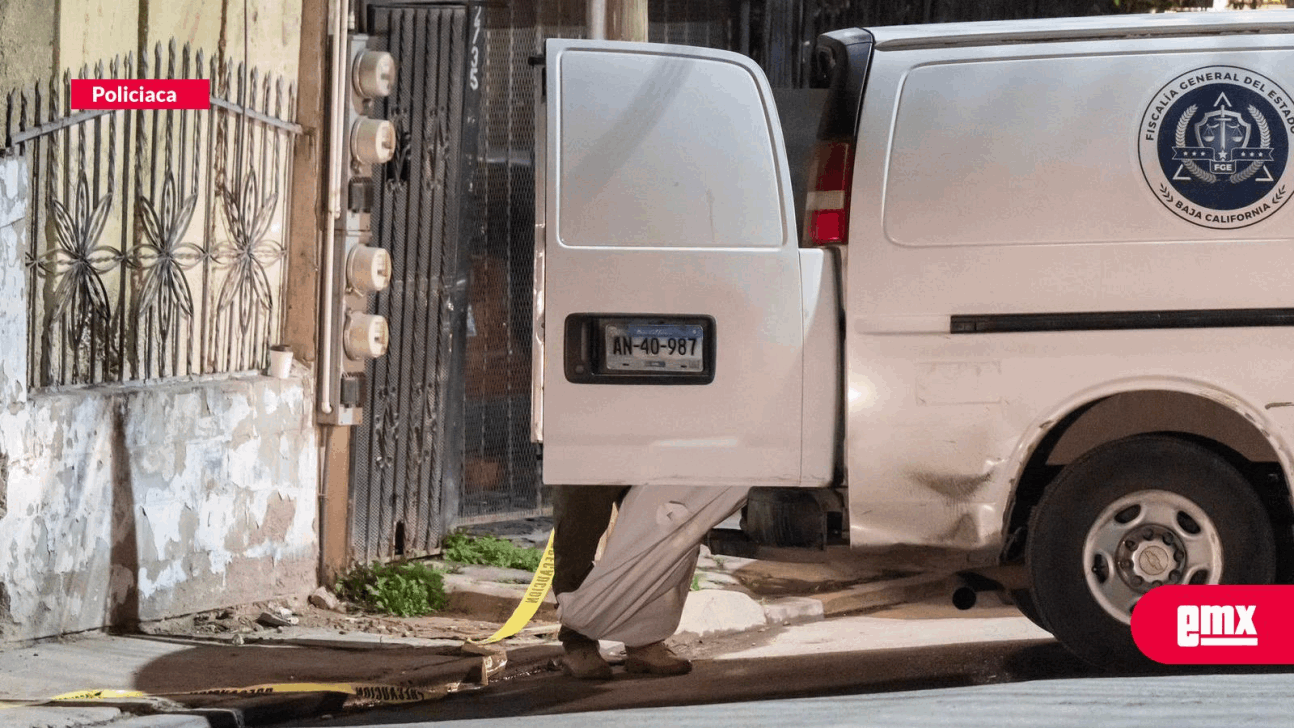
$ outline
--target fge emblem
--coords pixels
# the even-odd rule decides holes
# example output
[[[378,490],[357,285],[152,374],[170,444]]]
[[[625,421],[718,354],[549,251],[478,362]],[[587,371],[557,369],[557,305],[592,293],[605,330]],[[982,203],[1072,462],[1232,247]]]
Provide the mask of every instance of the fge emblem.
[[[1288,163],[1294,132],[1294,100],[1273,80],[1255,71],[1231,66],[1211,66],[1181,74],[1159,90],[1144,113],[1139,132],[1139,153],[1143,174],[1159,201],[1181,218],[1198,225],[1219,229],[1239,228],[1257,223],[1273,215],[1294,191],[1294,171]]]
[[[1258,637],[1253,622],[1256,605],[1186,605],[1177,606],[1177,646],[1182,647],[1219,646],[1258,646]]]

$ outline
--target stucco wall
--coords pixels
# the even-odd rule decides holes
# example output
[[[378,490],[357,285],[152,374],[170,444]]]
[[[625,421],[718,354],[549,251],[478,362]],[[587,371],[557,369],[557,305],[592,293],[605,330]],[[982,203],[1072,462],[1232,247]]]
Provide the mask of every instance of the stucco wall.
[[[0,641],[20,640],[157,618],[289,594],[302,595],[314,588],[317,553],[317,466],[312,387],[304,368],[285,380],[243,375],[30,393],[26,390],[26,283],[21,262],[26,246],[24,216],[27,173],[21,159],[0,159]]]
[[[59,4],[57,61],[60,73],[67,68],[76,75],[84,64],[92,67],[99,61],[106,63],[116,55],[124,56],[138,47],[140,0],[63,0]]]
[[[105,62],[137,50],[142,39],[151,53],[155,44],[175,40],[179,46],[189,42],[195,50],[202,49],[208,57],[217,52],[223,17],[226,52],[235,64],[244,60],[244,50],[252,66],[295,80],[299,63],[302,5],[300,0],[246,0],[248,42],[244,48],[244,0],[64,0],[56,4],[48,0],[0,0],[0,91],[47,82],[52,72],[68,70],[77,74],[82,66]]]
[[[246,0],[246,8],[243,0],[147,0],[139,6],[145,15],[147,43],[151,49],[159,41],[164,47],[173,37],[177,44],[191,43],[195,50],[201,47],[209,57],[218,50],[222,12],[224,17],[226,53],[235,65],[246,60],[254,67],[295,81],[299,62],[302,10],[301,0]],[[248,41],[244,46],[245,17]],[[100,0],[73,0],[77,2],[96,2]]]
[[[30,86],[39,82],[47,82],[54,64],[54,53],[57,29],[57,18],[55,4],[49,0],[0,0],[0,93],[6,93],[11,89]]]

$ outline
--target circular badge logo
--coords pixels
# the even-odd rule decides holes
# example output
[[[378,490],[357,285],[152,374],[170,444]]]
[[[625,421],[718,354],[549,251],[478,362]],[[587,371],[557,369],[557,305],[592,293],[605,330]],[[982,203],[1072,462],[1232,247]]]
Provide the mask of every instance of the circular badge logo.
[[[1186,221],[1212,229],[1233,229],[1253,225],[1273,215],[1292,194],[1294,170],[1288,163],[1294,131],[1294,99],[1270,78],[1250,70],[1229,66],[1211,66],[1184,73],[1161,88],[1143,115],[1139,137],[1140,161],[1145,178],[1163,205]]]

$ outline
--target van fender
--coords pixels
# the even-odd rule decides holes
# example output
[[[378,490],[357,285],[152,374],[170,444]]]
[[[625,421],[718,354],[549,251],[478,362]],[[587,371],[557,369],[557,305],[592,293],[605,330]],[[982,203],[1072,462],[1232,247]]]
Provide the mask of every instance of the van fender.
[[[1247,420],[1270,446],[1285,477],[1287,492],[1294,481],[1294,455],[1287,440],[1276,435],[1277,427],[1268,415],[1267,410],[1234,392],[1212,383],[1184,377],[1140,376],[1109,381],[1080,391],[1047,410],[1030,424],[1011,455],[1008,464],[1010,494],[1003,512],[1003,535],[1009,540],[1011,523],[1015,511],[1020,484],[1026,468],[1047,437],[1068,418],[1109,397],[1120,394],[1152,391],[1173,392],[1205,398],[1234,412]],[[1294,504],[1294,493],[1286,493]]]

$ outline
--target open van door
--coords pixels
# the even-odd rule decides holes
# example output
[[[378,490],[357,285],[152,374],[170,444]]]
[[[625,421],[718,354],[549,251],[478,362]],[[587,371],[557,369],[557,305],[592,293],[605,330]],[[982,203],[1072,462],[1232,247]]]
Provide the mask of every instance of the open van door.
[[[690,47],[601,41],[548,40],[537,145],[536,376],[536,435],[543,440],[543,478],[548,484],[798,485],[800,481],[804,333],[800,270],[791,193],[780,127],[768,82],[753,60],[730,52]]]

